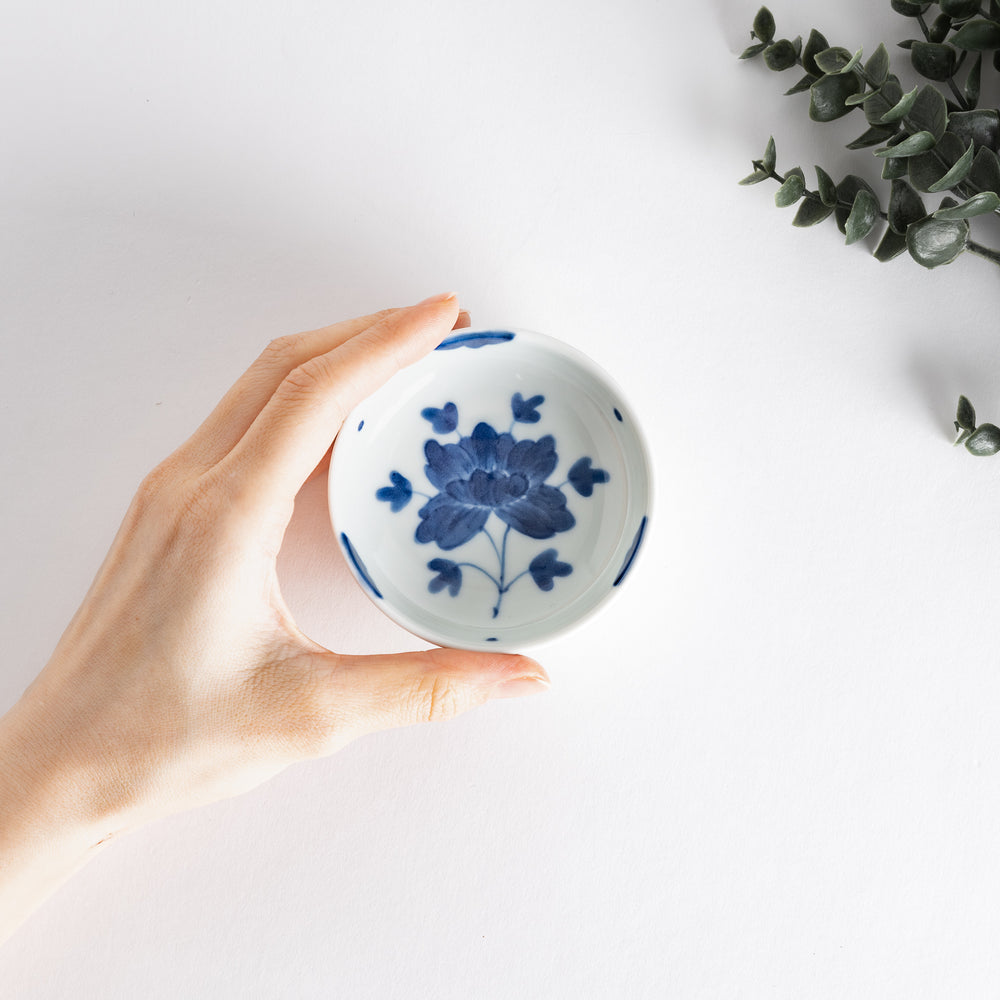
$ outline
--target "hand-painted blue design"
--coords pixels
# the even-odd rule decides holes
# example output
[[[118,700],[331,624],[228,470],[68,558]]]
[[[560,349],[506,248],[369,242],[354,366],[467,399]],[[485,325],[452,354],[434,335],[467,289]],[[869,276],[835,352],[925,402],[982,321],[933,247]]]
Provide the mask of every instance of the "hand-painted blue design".
[[[535,395],[526,401],[519,391],[512,396],[511,405],[512,412],[515,422],[536,423],[540,421],[541,415],[537,409],[545,400],[544,395]]]
[[[426,407],[421,412],[421,416],[431,422],[434,432],[439,434],[450,433],[456,429],[458,422],[458,411],[456,405],[452,402],[447,402],[443,408]]]
[[[557,549],[549,548],[538,555],[529,563],[529,571],[536,585],[543,591],[551,591],[554,586],[554,578],[569,576],[573,570],[572,565],[557,560]]]
[[[588,457],[582,457],[572,466],[568,474],[568,480],[580,496],[589,497],[593,494],[594,485],[606,483],[611,479],[607,470],[592,468],[592,459]]]
[[[614,408],[613,411],[616,418],[619,422],[623,422],[623,417],[621,413],[618,408]]]
[[[435,350],[451,350],[463,347],[477,349],[482,347],[512,341],[516,335],[512,332],[508,331],[487,331],[475,333],[461,334],[446,338]]]
[[[447,587],[451,596],[458,596],[462,583],[462,574],[460,566],[453,561],[440,558],[435,558],[428,563],[428,568],[438,574],[428,585],[428,589],[433,593],[437,593]]]
[[[485,641],[492,642],[494,642],[498,641],[498,637],[492,636],[491,637],[487,637]]]
[[[592,458],[586,457],[572,465],[569,479],[559,487],[545,482],[560,463],[554,436],[517,440],[511,432],[498,433],[489,423],[479,422],[467,437],[458,428],[458,408],[451,402],[440,408],[428,407],[420,412],[438,434],[458,433],[458,442],[442,443],[433,437],[424,442],[425,477],[438,492],[428,499],[419,510],[414,539],[423,545],[433,542],[445,552],[460,548],[482,533],[494,551],[498,565],[494,573],[478,563],[437,558],[426,564],[435,575],[427,585],[432,594],[447,590],[453,598],[462,590],[464,567],[486,577],[496,589],[497,599],[491,614],[497,618],[505,594],[523,577],[530,576],[542,591],[552,591],[556,578],[572,573],[572,564],[558,561],[556,548],[549,548],[534,557],[524,571],[510,575],[507,563],[508,540],[512,530],[531,539],[547,539],[573,528],[577,524],[562,487],[570,482],[581,496],[591,496],[595,485],[610,481],[606,471],[592,468]],[[379,500],[389,502],[394,513],[407,505],[415,492],[407,479],[395,470],[389,475],[392,485],[375,491]],[[519,392],[510,397],[514,422],[538,423],[544,397],[538,394],[526,400]],[[505,526],[500,542],[488,528],[493,515]]]
[[[426,477],[440,492],[418,511],[422,522],[417,528],[416,539],[423,544],[434,541],[443,549],[450,550],[466,543],[483,528],[491,513],[519,532],[533,538],[544,539],[574,527],[575,517],[566,509],[566,497],[561,490],[544,482],[558,462],[554,438],[549,434],[537,441],[525,440],[517,442],[510,433],[499,434],[488,424],[480,422],[469,437],[462,437],[458,444],[441,444],[432,438],[425,443]]]
[[[341,543],[345,550],[352,565],[360,578],[369,588],[376,598],[382,599],[382,594],[372,580],[367,569],[356,552],[346,533],[342,532],[340,536]]]
[[[644,516],[641,521],[638,529],[623,563],[622,567],[613,583],[615,587],[621,583],[631,567],[642,541],[648,517]]]
[[[357,431],[361,431],[363,427],[365,422],[363,418],[357,426]]]
[[[406,507],[413,495],[412,485],[409,480],[397,471],[393,471],[389,474],[392,486],[382,487],[376,491],[376,498],[380,501],[389,502],[393,512],[397,512]]]

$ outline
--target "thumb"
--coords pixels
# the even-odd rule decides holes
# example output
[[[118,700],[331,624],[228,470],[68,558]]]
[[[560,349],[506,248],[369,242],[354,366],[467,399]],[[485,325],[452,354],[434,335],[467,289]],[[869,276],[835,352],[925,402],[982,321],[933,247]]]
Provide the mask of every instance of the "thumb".
[[[525,656],[476,652],[444,648],[435,648],[423,652],[355,657],[339,655],[331,679],[341,724],[355,731],[356,735],[423,722],[450,719],[493,698],[509,698],[547,690],[550,682],[547,673],[537,662]]]

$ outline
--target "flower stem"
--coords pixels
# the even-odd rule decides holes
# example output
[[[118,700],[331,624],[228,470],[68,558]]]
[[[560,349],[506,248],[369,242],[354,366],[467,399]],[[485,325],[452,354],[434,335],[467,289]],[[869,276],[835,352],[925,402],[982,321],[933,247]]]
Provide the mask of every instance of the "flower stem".
[[[500,592],[500,583],[494,576],[478,565],[468,562],[462,562],[455,565],[462,567],[467,567],[476,569],[488,578],[497,588]]]
[[[503,596],[508,588],[504,586],[507,541],[511,528],[508,524],[503,536],[500,557],[500,577],[498,585],[498,599],[497,603],[493,609],[493,618],[498,616]]]

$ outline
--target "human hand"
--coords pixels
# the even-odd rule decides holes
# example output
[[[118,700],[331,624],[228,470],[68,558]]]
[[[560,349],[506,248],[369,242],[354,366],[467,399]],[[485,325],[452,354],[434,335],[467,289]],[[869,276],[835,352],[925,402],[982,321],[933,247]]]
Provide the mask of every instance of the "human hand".
[[[331,753],[362,734],[417,722],[450,718],[493,697],[525,694],[548,687],[544,669],[522,656],[440,649],[398,655],[346,656],[333,653],[301,634],[282,598],[276,572],[277,557],[298,490],[323,461],[347,412],[397,371],[432,350],[462,318],[455,296],[438,296],[410,308],[389,310],[271,343],[188,441],[149,474],[138,490],[104,564],[44,670],[0,724],[0,911],[0,938],[90,854],[98,842],[164,815],[246,791],[296,761]]]

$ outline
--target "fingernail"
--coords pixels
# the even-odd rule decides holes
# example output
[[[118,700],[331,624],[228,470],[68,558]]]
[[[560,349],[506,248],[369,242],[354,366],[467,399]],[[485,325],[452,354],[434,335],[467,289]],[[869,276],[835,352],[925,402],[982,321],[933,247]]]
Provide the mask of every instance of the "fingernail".
[[[495,699],[506,698],[515,698],[533,694],[538,694],[548,690],[550,685],[547,677],[539,676],[525,676],[504,681],[493,688],[490,697]]]
[[[416,304],[420,306],[443,303],[457,298],[457,294],[453,292],[448,292],[429,297]]]

